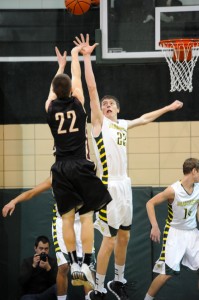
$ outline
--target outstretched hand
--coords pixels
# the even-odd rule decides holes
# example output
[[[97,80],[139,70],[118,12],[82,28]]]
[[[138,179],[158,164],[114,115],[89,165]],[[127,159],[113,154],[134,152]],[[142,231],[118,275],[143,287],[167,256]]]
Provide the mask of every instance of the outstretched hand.
[[[57,47],[55,47],[55,50],[59,66],[60,67],[61,67],[65,68],[67,61],[67,53],[68,52],[64,51],[63,55],[62,55]]]
[[[183,107],[183,103],[181,101],[177,100],[174,101],[174,102],[169,105],[170,111],[174,111],[178,109],[181,109]]]
[[[82,47],[80,49],[80,53],[83,55],[90,55],[96,47],[98,44],[99,43],[92,44],[94,45],[89,45],[89,34],[86,34],[86,41],[84,35],[82,34],[80,34],[80,38],[76,36],[74,42],[73,40],[74,44],[78,47]]]
[[[15,204],[11,201],[3,207],[2,212],[3,217],[6,217],[8,214],[8,212],[10,216],[11,216],[15,209]]]

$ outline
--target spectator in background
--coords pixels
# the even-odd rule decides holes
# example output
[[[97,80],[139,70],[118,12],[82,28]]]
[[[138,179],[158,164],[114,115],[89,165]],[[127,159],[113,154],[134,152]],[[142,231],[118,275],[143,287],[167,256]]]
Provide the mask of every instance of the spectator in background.
[[[56,259],[49,256],[50,240],[45,236],[40,236],[36,238],[34,247],[35,253],[33,256],[24,259],[21,266],[20,271],[19,279],[21,287],[21,300],[57,300],[56,291],[56,284],[57,268],[57,264]]]
[[[54,249],[56,254],[58,269],[56,281],[57,289],[57,300],[67,300],[68,284],[68,274],[70,267],[70,265],[67,250],[64,243],[62,232],[62,219],[57,210],[56,204],[54,204],[52,222],[52,236],[54,245]],[[3,207],[2,212],[3,217],[7,217],[8,213],[11,216],[13,213],[17,204],[22,202],[31,200],[34,197],[47,190],[51,189],[51,179],[49,176],[46,180],[39,184],[35,187],[22,193],[8,203]],[[75,221],[74,226],[76,237],[76,244],[78,260],[81,264],[83,255],[82,250],[82,246],[80,233],[81,225],[78,212],[75,217]],[[89,299],[87,295],[91,288],[87,281],[72,280],[72,285],[84,285],[85,300]],[[95,265],[95,254],[93,248],[92,261],[92,268],[94,271]]]

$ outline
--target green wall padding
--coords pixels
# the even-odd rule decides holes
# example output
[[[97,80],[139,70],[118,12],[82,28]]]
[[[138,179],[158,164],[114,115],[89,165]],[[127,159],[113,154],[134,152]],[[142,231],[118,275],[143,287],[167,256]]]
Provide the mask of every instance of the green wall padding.
[[[47,191],[35,197],[29,201],[23,202],[21,205],[21,260],[25,257],[29,256],[34,253],[34,242],[37,236],[42,235],[47,235],[51,242],[50,253],[54,255],[54,251],[52,241],[51,225],[52,223],[52,213],[54,202],[51,191]]]
[[[149,236],[150,228],[150,224],[147,216],[146,209],[146,202],[151,198],[152,192],[151,187],[142,188],[140,187],[133,187],[133,203],[134,207],[133,218],[133,222],[131,232],[131,237],[128,248],[126,267],[126,277],[130,283],[131,281],[135,281],[135,290],[132,290],[131,297],[135,300],[140,300],[144,298],[144,295],[152,279],[151,274],[152,255],[151,250],[151,242]]]
[[[0,217],[0,238],[1,236],[0,243],[0,299],[9,300],[15,300],[17,295],[18,287],[18,283],[17,281],[20,263],[20,251],[21,247],[20,242],[20,232],[21,212],[20,207],[16,207],[15,212],[11,217],[9,216],[6,218]],[[3,206],[13,198],[17,196],[18,194],[22,192],[19,188],[18,190],[0,190],[0,211],[2,211]]]

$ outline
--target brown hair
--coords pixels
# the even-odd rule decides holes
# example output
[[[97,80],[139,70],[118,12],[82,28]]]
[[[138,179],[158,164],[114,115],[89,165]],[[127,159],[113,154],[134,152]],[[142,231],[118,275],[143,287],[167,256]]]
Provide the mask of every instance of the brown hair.
[[[53,90],[57,97],[58,98],[60,99],[65,98],[69,96],[71,91],[71,80],[69,76],[65,74],[59,74],[53,79],[52,84]]]
[[[118,98],[114,97],[116,96],[108,95],[106,95],[102,97],[100,101],[100,105],[102,105],[103,100],[107,99],[111,99],[115,101],[118,109],[120,109],[120,104]]]
[[[195,168],[198,172],[199,170],[199,160],[195,158],[189,158],[185,160],[183,164],[183,171],[184,175],[191,173],[191,171]]]

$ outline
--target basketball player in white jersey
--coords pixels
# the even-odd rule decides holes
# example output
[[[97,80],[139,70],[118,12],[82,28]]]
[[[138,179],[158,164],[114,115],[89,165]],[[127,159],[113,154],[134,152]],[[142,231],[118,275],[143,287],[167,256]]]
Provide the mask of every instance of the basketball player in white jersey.
[[[150,236],[153,242],[160,242],[160,230],[157,221],[155,211],[155,206],[167,201],[168,201],[168,216],[166,220],[166,224],[164,230],[164,236],[161,254],[154,267],[153,271],[159,274],[153,281],[149,288],[144,300],[152,300],[164,284],[172,277],[180,273],[180,263],[192,270],[198,271],[199,267],[199,233],[197,226],[196,215],[199,221],[199,160],[194,158],[188,158],[183,165],[183,172],[184,176],[181,180],[176,182],[155,196],[147,202],[147,212],[152,227]]]
[[[80,38],[76,37],[75,44],[83,46],[81,53],[83,54],[85,67],[85,76],[90,98],[92,131],[95,151],[98,162],[98,167],[102,181],[108,188],[113,200],[99,212],[97,219],[95,223],[95,227],[100,230],[103,236],[103,240],[97,258],[97,269],[95,290],[89,293],[89,299],[103,299],[104,283],[110,257],[114,250],[115,262],[115,277],[113,281],[108,282],[108,289],[114,294],[116,298],[124,300],[129,299],[125,289],[126,279],[125,281],[124,274],[127,248],[131,230],[133,208],[132,205],[132,198],[131,181],[127,174],[127,130],[153,121],[165,113],[179,109],[183,106],[182,102],[176,100],[171,104],[160,109],[143,115],[135,120],[119,120],[117,116],[120,110],[119,102],[116,97],[110,95],[103,97],[100,104],[96,83],[92,68],[90,56],[94,47],[89,45],[89,37],[87,34],[86,41],[81,33]]]
[[[53,242],[57,260],[58,269],[56,281],[57,289],[57,300],[67,300],[68,280],[68,274],[70,266],[68,255],[63,238],[62,229],[62,219],[58,211],[55,203],[53,210],[52,229],[52,234]],[[48,190],[52,188],[51,183],[51,178],[49,177],[43,182],[39,184],[34,188],[24,192],[19,195],[4,206],[2,210],[2,214],[5,218],[9,214],[10,216],[14,212],[15,206],[19,203],[30,200],[43,192]],[[77,256],[80,263],[82,262],[83,250],[82,252],[81,231],[81,225],[80,220],[78,212],[75,216],[74,228],[76,235],[76,242]],[[77,280],[76,281],[72,280],[72,285],[84,285],[85,300],[89,299],[87,295],[91,288],[87,281],[81,282]],[[93,270],[95,266],[95,256],[93,251],[92,264]]]

